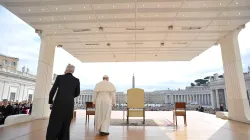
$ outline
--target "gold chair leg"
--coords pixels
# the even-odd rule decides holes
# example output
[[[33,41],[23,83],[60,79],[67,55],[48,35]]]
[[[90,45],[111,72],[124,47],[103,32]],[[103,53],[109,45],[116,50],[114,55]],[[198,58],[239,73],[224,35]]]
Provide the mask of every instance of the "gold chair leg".
[[[175,123],[175,117],[173,113],[173,123]]]
[[[127,107],[127,124],[129,124],[129,109]]]
[[[87,113],[85,117],[86,118],[85,123],[86,126],[87,122]]]
[[[143,108],[143,124],[145,124],[145,108]]]
[[[175,116],[176,122],[176,127],[177,125],[177,116]]]
[[[184,117],[184,123],[186,127],[187,125],[186,118],[186,114]]]

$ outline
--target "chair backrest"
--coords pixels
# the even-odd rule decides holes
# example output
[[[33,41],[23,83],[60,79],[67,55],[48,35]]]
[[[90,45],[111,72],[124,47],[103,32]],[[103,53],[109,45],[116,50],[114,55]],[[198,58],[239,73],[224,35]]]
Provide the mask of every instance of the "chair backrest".
[[[186,110],[186,103],[184,102],[176,102],[175,105],[175,110],[180,109]]]
[[[128,89],[127,92],[127,107],[130,108],[144,108],[144,91],[143,89],[135,88],[131,88],[133,89]]]
[[[86,102],[86,110],[89,108],[94,108],[93,103],[94,102]]]

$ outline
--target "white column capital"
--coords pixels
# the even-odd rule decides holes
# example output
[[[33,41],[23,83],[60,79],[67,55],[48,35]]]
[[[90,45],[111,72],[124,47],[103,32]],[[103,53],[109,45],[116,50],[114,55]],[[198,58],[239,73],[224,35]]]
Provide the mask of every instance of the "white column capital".
[[[39,36],[43,34],[43,31],[40,29],[35,29],[35,34],[36,32]]]
[[[42,44],[42,41],[46,41],[44,42],[48,43],[53,46],[57,46],[57,44],[52,40],[50,36],[46,35],[43,31],[44,30],[36,29],[35,30],[35,34],[36,32],[39,36]]]
[[[224,41],[226,37],[227,38],[229,36],[233,35],[233,39],[234,37],[238,42],[238,36],[241,31],[241,30],[245,28],[245,24],[240,26],[239,27],[234,30],[233,30],[230,32],[225,36],[221,38],[218,42],[220,45],[223,41],[223,39]]]

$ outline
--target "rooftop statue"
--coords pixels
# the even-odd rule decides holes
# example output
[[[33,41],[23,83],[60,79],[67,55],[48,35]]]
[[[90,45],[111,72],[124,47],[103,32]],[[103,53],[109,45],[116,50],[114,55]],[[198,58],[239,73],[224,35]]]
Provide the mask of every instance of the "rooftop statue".
[[[218,73],[215,73],[214,76],[214,80],[218,80]]]
[[[25,71],[25,66],[23,66],[22,69],[22,73],[26,72]]]
[[[214,80],[214,77],[212,76],[210,76],[209,79],[210,82]]]
[[[53,80],[56,80],[57,74],[53,74]]]
[[[26,73],[28,73],[29,72],[29,68],[27,68]]]
[[[250,66],[248,66],[248,73],[250,73]]]

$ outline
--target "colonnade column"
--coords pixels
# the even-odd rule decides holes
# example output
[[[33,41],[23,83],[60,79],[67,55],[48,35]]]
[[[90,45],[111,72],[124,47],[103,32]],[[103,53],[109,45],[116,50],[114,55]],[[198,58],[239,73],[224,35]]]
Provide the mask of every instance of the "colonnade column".
[[[203,99],[202,97],[203,101],[203,105],[205,105],[205,94],[202,94]]]
[[[215,99],[214,95],[215,97],[214,91],[212,88],[211,93],[211,104],[213,109],[217,108],[216,107],[216,103],[214,99]]]
[[[203,105],[207,104],[206,103],[205,98],[205,94],[203,94]]]
[[[217,108],[220,108],[219,97],[218,93],[218,89],[215,89],[216,101]]]
[[[208,105],[211,106],[212,106],[212,99],[211,101],[212,97],[211,99],[211,94],[208,94]]]
[[[203,95],[205,96],[205,104],[206,106],[208,102],[207,99],[207,94]]]
[[[250,115],[250,110],[248,101],[246,93],[246,87],[244,78],[240,52],[239,48],[238,39],[238,35],[241,29],[237,29],[233,31],[232,31],[226,36],[220,40],[219,39],[219,43],[221,46],[222,57],[224,70],[225,83],[227,91],[226,93],[227,95],[227,99],[229,115],[229,119],[236,120],[236,121],[245,122],[249,123]],[[241,28],[245,28],[243,27],[238,27]]]
[[[171,103],[174,104],[174,95],[172,93],[171,98]]]
[[[41,41],[40,50],[39,54],[38,67],[36,79],[35,91],[34,94],[32,112],[32,116],[36,119],[45,118],[49,116],[50,114],[49,103],[48,105],[49,92],[52,86],[52,74],[53,70],[54,58],[56,44],[52,42],[51,38],[49,36],[45,36],[40,29],[35,31],[39,34]]]
[[[200,98],[201,94],[198,94],[197,97],[197,101],[199,105],[201,103]]]
[[[226,106],[227,107],[224,107],[228,109],[227,96],[226,89],[224,89],[225,102]]]

